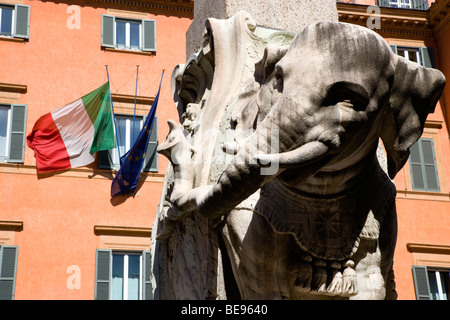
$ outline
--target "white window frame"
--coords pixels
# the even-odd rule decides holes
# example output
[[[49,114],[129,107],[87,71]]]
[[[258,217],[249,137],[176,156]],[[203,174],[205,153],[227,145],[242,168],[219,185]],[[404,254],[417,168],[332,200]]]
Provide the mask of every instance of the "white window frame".
[[[142,50],[142,21],[140,20],[121,18],[116,18],[114,22],[114,26],[115,30],[114,34],[115,36],[114,42],[117,49],[133,50],[140,51]],[[131,47],[131,29],[130,24],[133,23],[139,24],[139,33],[138,37],[139,41],[139,45],[140,46],[136,47],[135,46]],[[120,22],[125,22],[125,46],[121,45],[118,44],[117,39],[117,24],[118,20]]]
[[[430,296],[432,300],[445,300],[450,300],[450,292],[445,292],[444,294],[444,285],[441,281],[441,273],[445,273],[448,274],[450,273],[450,269],[437,268],[433,267],[427,267],[428,281],[430,288]],[[435,295],[436,293],[431,291],[432,285],[433,282],[433,287],[437,288],[437,299]]]
[[[419,48],[402,46],[397,46],[397,51],[401,50],[404,51],[404,55],[400,55],[398,52],[398,54],[403,57],[409,61],[417,62],[418,64],[422,65],[422,59],[421,54]],[[411,59],[414,54],[416,57],[416,61],[412,60]]]
[[[389,5],[390,7],[399,8],[412,8],[412,0],[389,0]]]
[[[445,299],[443,290],[443,286],[441,282],[441,277],[440,275],[441,271],[434,271],[436,282],[436,283],[438,290],[439,300],[447,300],[449,299]],[[430,280],[431,282],[431,279]]]
[[[1,27],[2,12],[3,8],[13,9],[12,10],[11,29],[11,34],[2,34],[1,29],[0,32],[0,36],[3,37],[14,37],[15,31],[15,7],[10,5],[4,4],[0,4],[0,25]]]
[[[5,152],[3,156],[0,152],[0,162],[7,162],[9,158],[10,133],[11,129],[11,107],[10,105],[0,104],[0,108],[3,108],[7,110],[7,116],[6,139],[5,150],[1,150],[1,152]]]
[[[112,257],[114,257],[114,255],[123,255],[124,260],[123,279],[123,286],[122,290],[123,296],[122,300],[128,300],[128,276],[129,260],[129,256],[132,255],[138,255],[139,257],[139,300],[143,300],[143,256],[142,252],[113,251],[112,253]],[[113,296],[112,290],[111,292],[111,296]],[[113,290],[113,287],[110,289]]]
[[[132,115],[118,114],[116,114],[116,121],[120,119],[121,118],[126,118],[125,139],[125,153],[132,147],[131,142],[132,136]],[[125,155],[121,152],[119,156],[119,148],[119,144],[115,149],[112,157],[113,163],[115,168],[120,168],[120,161],[119,157]],[[134,121],[139,121],[139,132],[142,128],[144,123],[144,117],[142,116],[136,116],[136,120]],[[118,142],[122,142],[124,141],[120,141]],[[136,136],[135,139],[137,138]]]

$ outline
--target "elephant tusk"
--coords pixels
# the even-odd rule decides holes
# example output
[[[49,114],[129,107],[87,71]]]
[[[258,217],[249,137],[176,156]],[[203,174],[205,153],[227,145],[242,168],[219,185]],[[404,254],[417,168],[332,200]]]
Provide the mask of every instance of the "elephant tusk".
[[[238,143],[234,141],[234,142],[225,143],[222,147],[222,150],[227,154],[232,155],[236,155],[240,149],[240,147]]]
[[[256,162],[262,166],[267,166],[271,165],[278,164],[280,168],[294,168],[303,166],[319,160],[327,154],[329,149],[326,145],[321,142],[317,141],[313,141],[306,144],[294,150],[282,153],[274,154],[258,154],[252,157]]]

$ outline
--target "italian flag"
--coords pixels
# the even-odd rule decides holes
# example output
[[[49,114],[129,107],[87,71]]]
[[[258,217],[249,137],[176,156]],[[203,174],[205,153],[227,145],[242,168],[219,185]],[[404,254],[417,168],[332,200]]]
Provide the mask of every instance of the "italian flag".
[[[95,152],[115,148],[114,129],[111,109],[109,81],[96,90],[69,104],[42,116],[35,123],[32,131],[27,137],[27,145],[34,150],[36,160],[37,172],[42,173],[85,166],[95,161]]]

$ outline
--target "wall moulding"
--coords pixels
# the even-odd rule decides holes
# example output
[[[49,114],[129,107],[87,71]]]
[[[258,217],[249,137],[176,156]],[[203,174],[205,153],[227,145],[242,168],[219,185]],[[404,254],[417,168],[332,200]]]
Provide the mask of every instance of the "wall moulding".
[[[152,228],[138,227],[118,226],[96,225],[94,227],[94,233],[97,235],[110,235],[123,236],[144,237],[151,237]]]
[[[406,246],[408,251],[413,255],[414,265],[424,266],[438,268],[449,268],[450,264],[450,246],[444,245],[440,245],[417,243],[407,243]]]
[[[450,200],[450,194],[441,192],[442,193],[436,192],[417,191],[413,190],[397,190],[397,198],[400,199],[412,199],[419,200],[438,201],[449,202]]]
[[[424,243],[407,243],[407,248],[408,252],[417,252],[424,253],[437,254],[441,254],[450,255],[450,246],[444,245],[422,244]]]
[[[3,245],[14,245],[15,243],[15,233],[23,231],[23,221],[4,220],[0,220],[0,246]]]
[[[136,98],[136,106],[135,103],[135,95],[117,94],[112,93],[112,97],[114,104],[115,113],[118,114],[130,114],[130,115],[135,113],[140,116],[146,116],[148,113],[154,100],[154,97],[150,97],[138,96]]]
[[[425,128],[436,129],[442,129],[443,121],[437,120],[426,120],[425,124]]]
[[[120,94],[112,93],[111,95],[114,102],[118,101],[116,102],[133,103],[134,105],[135,100],[135,96],[133,95]],[[136,103],[141,104],[145,104],[151,106],[155,98],[154,97],[138,96],[136,98]]]
[[[433,3],[429,10],[430,16],[430,22],[434,29],[435,36],[437,36],[445,29],[449,26],[450,22],[450,0],[438,0]]]
[[[5,92],[10,92],[19,93],[23,93],[21,94],[27,93],[27,85],[14,84],[6,83],[0,83],[0,91]]]
[[[152,56],[156,55],[156,52],[141,51],[135,50],[121,49],[115,48],[111,48],[105,47],[101,49],[106,52],[115,53],[130,54],[137,55]]]
[[[0,231],[22,231],[23,229],[23,221],[7,221],[3,220],[1,221],[0,222]]]
[[[430,23],[429,13],[428,11],[420,10],[389,8],[381,7],[379,16],[381,25],[381,29],[375,29],[375,31],[384,37],[395,36],[400,36],[418,39],[427,39],[433,37],[433,29]],[[356,24],[363,26],[367,26],[368,19],[373,16],[367,5],[359,5],[343,3],[337,3],[339,18],[339,22],[346,22]]]
[[[147,8],[149,9],[168,12],[173,12],[184,15],[192,17],[194,9],[194,0],[184,0],[180,1],[176,0],[165,1],[161,0],[94,0],[97,2],[108,4],[119,5],[129,7]]]
[[[106,249],[130,251],[142,251],[149,250],[151,241],[152,227],[139,227],[121,226],[99,225],[94,225],[94,234],[98,236],[99,244],[99,248]]]
[[[68,170],[45,173],[37,175],[39,179],[43,179],[51,177],[66,178],[98,179],[105,179],[112,180],[117,170],[99,169],[94,169],[86,167],[87,168],[73,168]],[[0,174],[18,174],[36,176],[36,165],[26,165],[11,163],[0,163]],[[164,183],[164,173],[148,172],[141,172],[139,179],[141,181],[156,183]]]

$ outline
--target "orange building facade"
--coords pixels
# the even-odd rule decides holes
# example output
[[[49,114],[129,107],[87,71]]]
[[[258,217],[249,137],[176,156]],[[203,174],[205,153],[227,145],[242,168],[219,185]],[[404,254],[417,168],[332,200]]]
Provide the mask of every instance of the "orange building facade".
[[[398,299],[409,300],[420,299],[449,300],[450,274],[450,161],[449,119],[450,115],[450,86],[448,82],[433,114],[428,117],[422,137],[412,149],[409,160],[394,180],[397,190],[398,235],[394,264]],[[357,0],[353,1],[338,1],[339,21],[362,25],[372,29],[383,36],[396,53],[425,66],[440,69],[450,80],[450,1],[446,0],[429,1],[419,0]]]
[[[95,274],[100,252],[109,254],[109,265],[119,265],[118,286],[122,293],[108,298],[145,299],[145,281],[142,277],[146,259],[145,251],[150,250],[151,230],[160,197],[167,161],[154,155],[148,171],[141,174],[139,184],[135,192],[128,196],[110,197],[112,179],[117,171],[97,161],[89,166],[48,174],[37,174],[33,150],[24,144],[23,136],[30,133],[36,120],[41,116],[80,98],[109,81],[105,65],[108,67],[113,104],[116,117],[123,124],[126,143],[121,141],[124,147],[129,143],[130,127],[129,120],[140,119],[147,115],[157,92],[162,72],[165,68],[152,139],[165,139],[168,131],[166,120],[179,118],[172,98],[170,82],[171,73],[176,65],[185,61],[185,34],[192,20],[193,12],[193,1],[50,1],[0,0],[0,129],[0,183],[0,298],[29,299],[89,299],[100,298],[102,283],[101,275]]]
[[[193,19],[193,0],[64,1],[0,0],[0,299],[148,299],[148,282],[145,275],[150,247],[151,231],[160,198],[167,162],[163,157],[154,156],[141,176],[137,190],[132,195],[110,198],[111,182],[117,170],[117,154],[101,155],[92,165],[49,174],[37,174],[33,150],[27,147],[24,139],[39,117],[87,94],[107,81],[106,64],[108,68],[115,114],[124,128],[123,149],[129,147],[131,130],[130,123],[134,113],[140,122],[146,115],[157,92],[161,73],[165,70],[158,107],[154,142],[162,141],[168,133],[166,119],[179,119],[169,88],[171,72],[176,65],[185,61],[186,33]],[[450,85],[447,85],[434,114],[428,118],[422,139],[413,149],[412,157],[395,179],[397,188],[398,238],[394,266],[399,299],[410,300],[421,298],[448,299],[450,260],[450,139]],[[450,80],[450,0],[425,1],[411,0],[385,1],[337,1],[340,21],[364,25],[381,34],[398,54],[425,65],[439,68]]]

